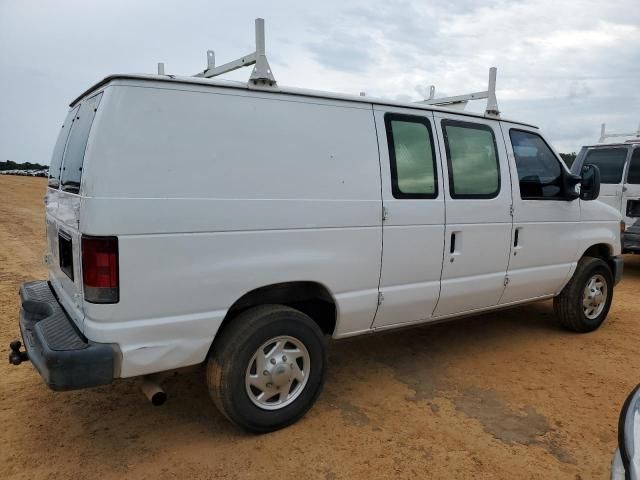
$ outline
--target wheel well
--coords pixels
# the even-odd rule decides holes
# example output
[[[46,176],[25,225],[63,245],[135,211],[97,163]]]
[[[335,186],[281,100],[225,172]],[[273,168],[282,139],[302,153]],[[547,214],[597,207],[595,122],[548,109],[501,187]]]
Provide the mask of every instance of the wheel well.
[[[228,311],[218,332],[217,336],[229,322],[240,313],[252,307],[268,304],[278,304],[285,305],[303,312],[316,322],[324,334],[331,335],[335,329],[337,313],[335,301],[327,289],[319,283],[306,281],[298,281],[275,284],[258,288],[247,293],[237,300]]]
[[[606,244],[598,244],[590,246],[584,253],[583,256],[586,256],[598,258],[608,261],[612,254],[612,250],[610,246]]]
[[[591,246],[584,252],[583,257],[587,256],[601,259],[605,261],[609,266],[615,276],[616,266],[613,260],[612,261],[613,249],[609,245],[605,244],[597,244]]]

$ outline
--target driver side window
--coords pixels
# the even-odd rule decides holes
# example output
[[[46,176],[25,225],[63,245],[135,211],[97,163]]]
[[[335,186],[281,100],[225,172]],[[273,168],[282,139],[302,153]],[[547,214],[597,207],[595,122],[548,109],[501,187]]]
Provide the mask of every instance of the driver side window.
[[[563,199],[564,194],[563,187],[562,169],[556,156],[541,137],[533,133],[521,130],[510,129],[510,137],[515,157],[520,189],[520,195],[523,200],[540,199]]]

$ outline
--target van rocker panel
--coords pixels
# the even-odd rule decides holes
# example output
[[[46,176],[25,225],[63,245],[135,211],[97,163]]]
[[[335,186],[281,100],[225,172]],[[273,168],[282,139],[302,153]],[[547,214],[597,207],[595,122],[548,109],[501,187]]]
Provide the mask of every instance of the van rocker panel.
[[[80,334],[54,295],[48,281],[36,281],[23,284],[20,289],[21,306],[19,322],[22,338],[29,358],[48,386],[55,391],[71,390],[110,384],[114,377],[114,360],[116,356],[116,347],[108,344],[99,344],[89,341]]]

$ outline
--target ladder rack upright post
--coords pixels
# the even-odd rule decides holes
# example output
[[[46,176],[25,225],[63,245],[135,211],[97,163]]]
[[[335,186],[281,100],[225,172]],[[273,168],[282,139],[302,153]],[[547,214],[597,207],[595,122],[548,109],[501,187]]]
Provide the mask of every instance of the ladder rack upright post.
[[[255,51],[238,59],[216,67],[215,64],[215,54],[213,50],[207,51],[207,69],[193,76],[204,78],[212,78],[238,69],[244,67],[254,65],[249,81],[255,85],[270,86],[275,86],[276,82],[266,56],[265,45],[265,38],[264,19],[258,17],[255,21]]]

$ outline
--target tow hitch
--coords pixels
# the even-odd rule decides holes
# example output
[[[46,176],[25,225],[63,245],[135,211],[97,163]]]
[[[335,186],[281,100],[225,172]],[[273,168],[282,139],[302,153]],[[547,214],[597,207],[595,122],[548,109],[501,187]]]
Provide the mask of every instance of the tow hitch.
[[[14,365],[18,365],[24,362],[29,360],[28,352],[24,351],[20,351],[22,344],[20,341],[17,340],[10,343],[9,363]]]

